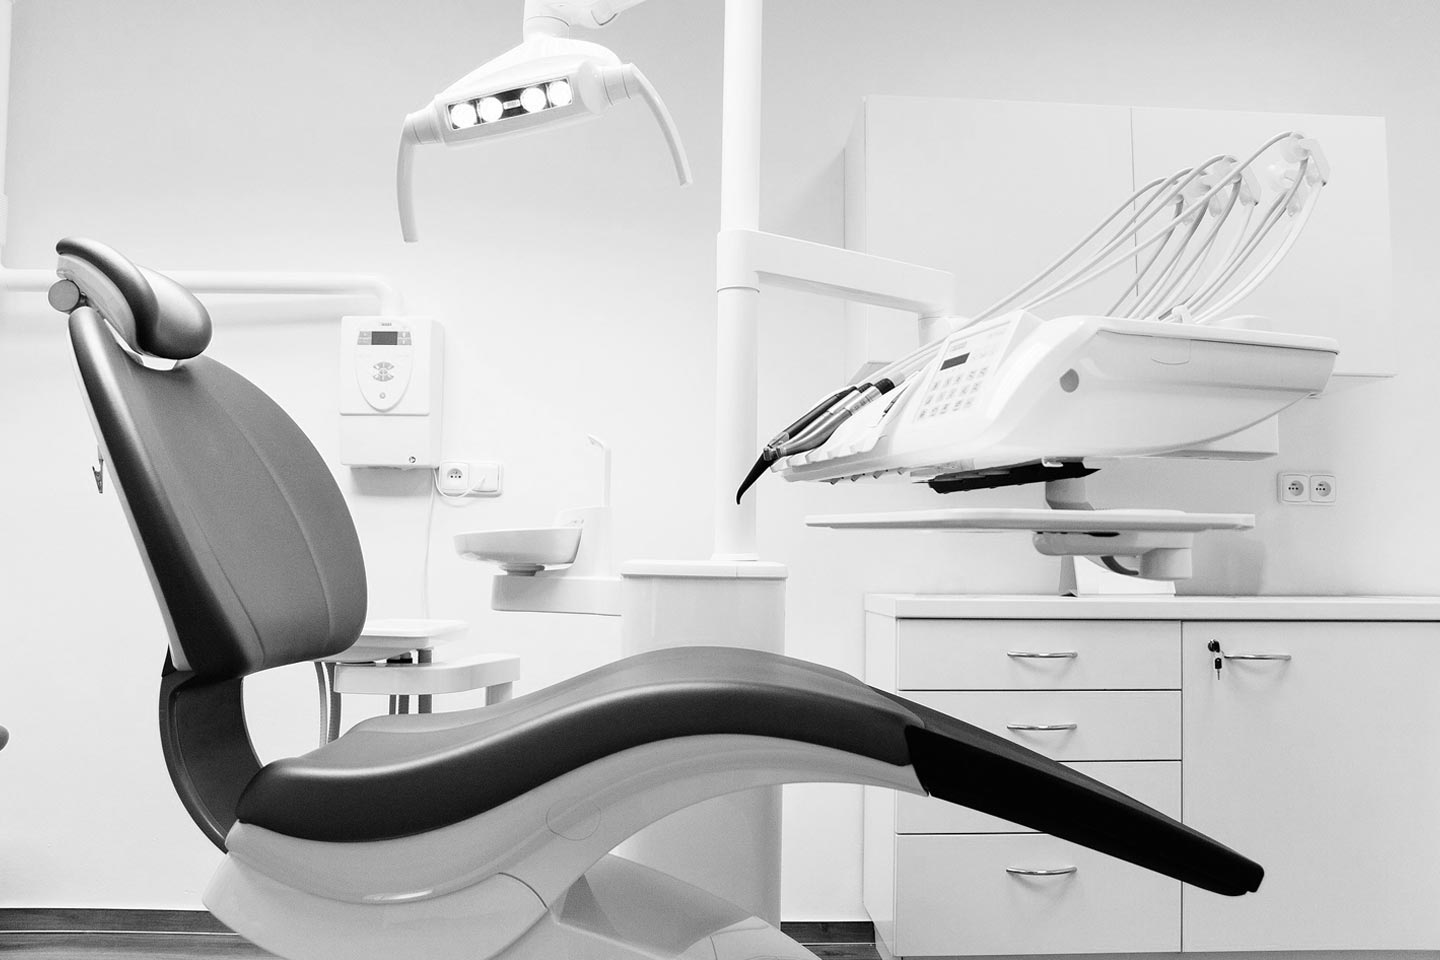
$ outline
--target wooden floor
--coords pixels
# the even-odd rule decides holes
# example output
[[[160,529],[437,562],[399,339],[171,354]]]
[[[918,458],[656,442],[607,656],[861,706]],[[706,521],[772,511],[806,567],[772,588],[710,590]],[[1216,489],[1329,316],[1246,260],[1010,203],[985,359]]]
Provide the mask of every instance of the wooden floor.
[[[86,932],[82,933],[0,933],[0,956],[26,960],[171,960],[209,960],[213,958],[270,958],[274,956],[232,934],[189,934]],[[879,960],[873,942],[847,943],[828,941],[805,945],[822,960]],[[786,931],[802,941],[826,935],[808,928],[815,926],[807,924],[800,929]]]

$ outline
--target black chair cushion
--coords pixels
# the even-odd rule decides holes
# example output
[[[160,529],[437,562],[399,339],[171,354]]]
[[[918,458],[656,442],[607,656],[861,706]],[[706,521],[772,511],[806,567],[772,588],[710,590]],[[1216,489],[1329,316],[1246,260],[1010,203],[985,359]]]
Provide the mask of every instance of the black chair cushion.
[[[766,736],[836,748],[897,765],[909,763],[904,729],[914,716],[848,675],[809,663],[747,650],[696,647],[656,651],[614,663],[508,703],[470,711],[379,718],[361,723],[336,741],[306,755],[270,763],[251,782],[237,805],[238,820],[299,838],[344,842],[378,840],[425,832],[478,815],[585,764],[634,747],[678,737],[717,734]]]
[[[366,609],[366,581],[360,545],[348,509],[328,467],[296,424],[258,388],[214,359],[197,356],[168,371],[143,367],[124,352],[94,309],[83,306],[72,313],[68,325],[81,380],[131,524],[168,622],[195,676],[207,680],[232,679],[270,667],[328,656],[353,644],[363,625]]]
[[[672,738],[723,734],[771,737],[841,750],[890,764],[910,765],[928,794],[1040,830],[1219,893],[1237,895],[1258,888],[1263,868],[1234,851],[1097,781],[992,733],[865,685],[847,674],[805,662],[745,649],[689,647],[651,652],[612,664],[503,705],[447,714],[387,717],[363,722],[338,740],[304,756],[268,764],[249,783],[237,805],[239,821],[305,840],[344,842],[383,840],[429,832],[484,813],[579,767],[625,750]]]

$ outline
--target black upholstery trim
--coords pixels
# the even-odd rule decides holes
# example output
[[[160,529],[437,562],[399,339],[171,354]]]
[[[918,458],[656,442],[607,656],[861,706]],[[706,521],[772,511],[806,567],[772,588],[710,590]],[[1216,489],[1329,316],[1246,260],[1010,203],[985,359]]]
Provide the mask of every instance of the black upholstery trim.
[[[235,821],[239,797],[261,767],[250,739],[244,713],[241,679],[205,683],[188,672],[176,671],[168,655],[162,673],[159,707],[160,735],[168,772],[184,807],[209,840],[223,852],[225,836]]]
[[[922,705],[886,693],[889,698],[915,712],[924,723],[905,732],[917,777],[929,795],[1039,830],[1219,894],[1234,896],[1257,890],[1265,873],[1262,867],[1225,846],[1102,783],[1000,737]]]

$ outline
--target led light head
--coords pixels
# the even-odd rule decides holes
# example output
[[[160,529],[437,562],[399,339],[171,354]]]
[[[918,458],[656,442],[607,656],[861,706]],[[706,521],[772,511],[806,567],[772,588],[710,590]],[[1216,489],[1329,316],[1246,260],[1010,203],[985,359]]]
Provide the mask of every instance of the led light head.
[[[453,129],[464,129],[475,125],[478,121],[476,108],[474,104],[468,101],[464,101],[451,106],[449,110],[449,116]]]
[[[477,111],[480,121],[487,123],[494,122],[502,117],[504,110],[503,101],[495,96],[486,96],[477,101]]]
[[[573,91],[569,82],[564,79],[559,79],[549,83],[546,88],[547,98],[551,106],[558,107],[568,106],[573,100]]]
[[[531,86],[522,90],[518,99],[522,108],[528,113],[537,113],[549,106],[547,97],[543,89],[538,86]]]
[[[690,182],[689,166],[677,130],[659,95],[635,65],[622,63],[613,52],[597,44],[558,36],[540,35],[530,38],[451,85],[432,100],[430,105],[409,115],[403,128],[397,161],[397,198],[403,234],[407,242],[416,239],[412,179],[414,146],[424,143],[462,144],[592,119],[622,100],[638,98],[647,104],[664,134],[682,186]]]

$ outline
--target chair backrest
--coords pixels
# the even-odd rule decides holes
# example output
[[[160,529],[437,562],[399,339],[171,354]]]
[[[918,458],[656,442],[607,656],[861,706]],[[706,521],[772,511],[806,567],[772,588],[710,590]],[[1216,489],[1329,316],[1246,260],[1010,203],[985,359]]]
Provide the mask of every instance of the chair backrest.
[[[168,624],[174,666],[206,681],[230,680],[274,666],[320,658],[344,650],[359,636],[366,612],[366,581],[360,545],[349,511],[330,471],[309,440],[285,412],[245,378],[208,357],[194,356],[165,371],[141,364],[118,342],[116,330],[92,307],[80,304],[70,314],[69,331],[82,387],[107,461]]]

